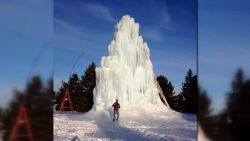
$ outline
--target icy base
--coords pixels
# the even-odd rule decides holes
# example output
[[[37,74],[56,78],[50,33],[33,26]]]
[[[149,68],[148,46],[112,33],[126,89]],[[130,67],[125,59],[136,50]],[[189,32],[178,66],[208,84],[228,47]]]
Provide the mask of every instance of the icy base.
[[[195,141],[197,136],[196,121],[196,115],[190,114],[182,114],[171,111],[170,112],[158,111],[147,111],[135,109],[120,109],[120,119],[118,123],[113,123],[110,115],[111,113],[107,111],[91,111],[85,114],[75,113],[68,112],[63,114],[61,113],[55,112],[54,117],[54,140],[59,141],[69,141],[76,136],[82,141],[135,141],[139,140],[148,141],[158,140],[165,141]]]

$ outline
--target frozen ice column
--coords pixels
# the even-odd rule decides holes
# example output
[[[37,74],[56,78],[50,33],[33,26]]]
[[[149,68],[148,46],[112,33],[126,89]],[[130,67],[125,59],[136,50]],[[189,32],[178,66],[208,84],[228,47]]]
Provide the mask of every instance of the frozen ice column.
[[[154,83],[154,79],[153,68],[150,58],[150,51],[148,47],[146,42],[144,42],[142,36],[139,35],[139,24],[135,22],[133,18],[125,14],[118,23],[115,28],[114,38],[108,46],[109,56],[105,56],[101,58],[100,67],[96,67],[96,87],[94,90],[94,103],[93,108],[97,110],[100,109],[106,109],[110,107],[114,103],[115,99],[119,99],[119,104],[120,102],[122,108],[124,108],[139,105],[137,104],[146,105],[163,105],[159,97],[158,93],[158,89]]]

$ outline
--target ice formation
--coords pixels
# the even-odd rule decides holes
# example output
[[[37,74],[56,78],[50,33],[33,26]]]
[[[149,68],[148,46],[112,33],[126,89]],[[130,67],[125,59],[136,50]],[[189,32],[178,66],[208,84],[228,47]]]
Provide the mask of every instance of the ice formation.
[[[158,107],[162,107],[166,108],[161,101],[159,96],[157,87],[154,80],[153,66],[150,59],[150,51],[146,42],[144,42],[142,36],[139,35],[139,24],[135,22],[133,18],[125,14],[116,26],[114,38],[108,46],[109,56],[105,56],[101,58],[100,67],[96,67],[96,87],[94,90],[94,104],[93,108],[97,110],[110,108],[117,98],[122,108],[141,105],[146,106],[140,108]]]

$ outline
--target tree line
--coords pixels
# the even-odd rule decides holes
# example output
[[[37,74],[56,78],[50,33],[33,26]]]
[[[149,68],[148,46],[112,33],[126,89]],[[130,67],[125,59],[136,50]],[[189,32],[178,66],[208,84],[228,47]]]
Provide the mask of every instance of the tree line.
[[[185,81],[182,84],[181,92],[177,93],[174,91],[174,87],[171,82],[165,76],[161,75],[158,76],[157,79],[158,82],[170,107],[172,109],[179,112],[188,113],[197,113],[198,107],[197,109],[198,103],[198,98],[197,87],[198,89],[197,82],[197,75],[195,75],[193,74],[191,69],[189,69],[185,77]]]
[[[212,114],[211,104],[211,100],[208,96],[207,92],[203,90],[199,89],[199,108],[198,112],[199,112],[198,116],[199,122],[204,132],[209,139],[215,141],[229,141],[248,140],[249,136],[250,126],[250,88],[250,78],[246,78],[246,77],[242,69],[238,69],[233,79],[231,84],[231,88],[227,94],[226,92],[226,100],[225,107],[222,111],[217,114]]]
[[[65,91],[68,90],[70,94],[72,100],[73,106],[74,111],[81,112],[85,112],[89,111],[92,107],[93,103],[93,89],[95,88],[96,84],[96,80],[95,69],[96,65],[92,62],[85,71],[83,75],[79,78],[77,74],[76,73],[72,74],[68,81],[69,82],[62,82],[62,85],[57,92],[54,92],[55,105],[56,105],[54,109],[59,110],[64,97]],[[185,78],[185,82],[182,84],[182,88],[180,93],[179,94],[175,94],[173,85],[171,83],[165,76],[161,75],[157,76],[157,80],[171,108],[175,110],[180,112],[195,113],[197,112],[198,95],[197,92],[197,75],[194,75],[190,69],[189,69],[187,73]],[[71,111],[70,110],[69,102],[66,102],[65,108],[63,110],[67,111]]]

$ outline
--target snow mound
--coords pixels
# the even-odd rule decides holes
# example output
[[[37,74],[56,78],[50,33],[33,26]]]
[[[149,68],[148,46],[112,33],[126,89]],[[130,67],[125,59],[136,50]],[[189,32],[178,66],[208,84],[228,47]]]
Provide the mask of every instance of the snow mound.
[[[169,112],[168,113],[156,111],[148,112],[141,110],[128,110],[120,109],[120,118],[118,123],[112,123],[112,113],[106,110],[104,111],[91,111],[85,114],[75,113],[67,112],[69,113],[60,114],[60,112],[54,113],[54,141],[67,141],[71,140],[76,137],[83,141],[142,141],[140,140],[147,141],[195,141],[197,136],[196,123],[196,115],[188,114],[184,114]]]
[[[154,110],[165,109],[167,110],[166,106],[164,106],[160,99],[158,90],[154,80],[153,66],[150,59],[150,51],[146,42],[144,42],[142,36],[139,35],[139,24],[135,22],[133,18],[125,14],[116,26],[114,38],[108,46],[109,56],[105,56],[101,58],[101,62],[100,67],[96,67],[96,87],[94,90],[94,104],[93,108],[96,110],[109,109],[117,98],[122,108],[134,107],[139,105],[143,107],[140,108],[150,107],[154,107]]]

